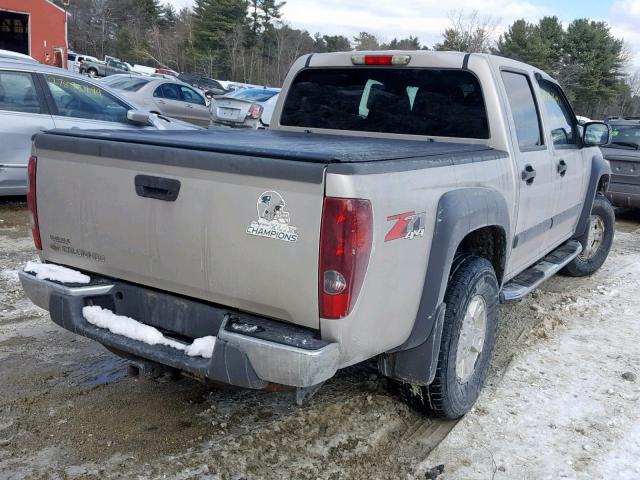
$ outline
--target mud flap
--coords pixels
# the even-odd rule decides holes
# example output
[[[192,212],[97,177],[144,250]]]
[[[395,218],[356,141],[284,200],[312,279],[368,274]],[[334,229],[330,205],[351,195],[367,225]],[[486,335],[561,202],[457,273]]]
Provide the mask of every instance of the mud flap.
[[[441,303],[436,310],[434,327],[431,332],[426,341],[420,345],[411,349],[385,354],[380,357],[378,363],[378,367],[381,373],[385,376],[413,384],[420,385],[429,385],[435,377],[437,366],[446,307],[445,303]]]

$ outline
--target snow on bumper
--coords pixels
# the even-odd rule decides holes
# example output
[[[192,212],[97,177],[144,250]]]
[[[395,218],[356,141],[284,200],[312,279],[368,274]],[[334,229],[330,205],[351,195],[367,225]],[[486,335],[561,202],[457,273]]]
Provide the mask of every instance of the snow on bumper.
[[[37,305],[49,311],[53,321],[67,330],[97,341],[109,348],[213,380],[248,388],[260,389],[267,388],[270,383],[299,387],[313,386],[333,376],[338,368],[339,353],[338,344],[313,338],[313,333],[305,329],[258,317],[202,304],[198,306],[211,309],[212,317],[222,315],[224,319],[217,332],[211,332],[218,337],[210,359],[200,356],[190,356],[180,349],[162,343],[151,345],[141,340],[115,333],[109,329],[90,323],[83,314],[83,309],[88,306],[113,302],[114,294],[125,284],[92,276],[92,284],[84,286],[73,286],[38,278],[33,274],[21,270],[19,277],[26,295]]]

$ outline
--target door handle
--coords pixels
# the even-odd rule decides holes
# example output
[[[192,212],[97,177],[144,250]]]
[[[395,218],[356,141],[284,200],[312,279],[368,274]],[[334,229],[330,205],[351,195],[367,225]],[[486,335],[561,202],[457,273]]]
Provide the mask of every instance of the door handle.
[[[136,175],[134,181],[136,192],[138,196],[167,201],[174,201],[177,199],[180,189],[181,183],[179,180],[167,178],[144,175]]]
[[[564,177],[567,171],[568,167],[567,163],[563,160],[561,159],[558,164],[557,167],[557,172],[561,175],[559,176]]]
[[[157,100],[157,103],[162,104],[164,105],[166,102],[162,100]]]
[[[521,177],[524,182],[528,185],[532,184],[535,178],[536,174],[536,170],[530,164],[526,164],[524,168],[521,173]]]

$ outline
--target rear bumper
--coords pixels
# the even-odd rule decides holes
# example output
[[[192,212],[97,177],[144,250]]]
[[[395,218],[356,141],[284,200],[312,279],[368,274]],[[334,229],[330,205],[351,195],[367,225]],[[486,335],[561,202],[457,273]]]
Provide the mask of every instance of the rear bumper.
[[[297,387],[309,387],[326,380],[334,375],[338,367],[339,352],[338,345],[315,338],[313,331],[271,320],[219,308],[117,281],[93,277],[90,286],[74,286],[38,279],[34,275],[20,271],[19,276],[25,293],[37,305],[49,311],[53,321],[69,331],[97,341],[104,345],[133,357],[154,362],[184,371],[203,378],[247,388],[262,389],[273,383]],[[211,329],[206,333],[218,336],[212,358],[191,357],[178,350],[165,346],[151,345],[125,337],[95,326],[85,320],[81,310],[88,305],[100,305],[124,316],[137,308],[141,315],[153,315],[155,326],[167,331],[173,331],[182,336],[189,331],[188,318],[179,318],[174,312],[189,312],[199,323],[198,328]],[[157,318],[163,315],[176,318]],[[135,299],[127,304],[127,297]]]
[[[15,165],[9,164],[7,165],[0,165],[0,196],[21,195],[25,195],[27,191],[27,169],[26,165]]]
[[[605,194],[606,196],[614,206],[621,207],[640,208],[640,185],[620,183],[615,182],[613,178],[612,181],[609,185],[608,189]]]

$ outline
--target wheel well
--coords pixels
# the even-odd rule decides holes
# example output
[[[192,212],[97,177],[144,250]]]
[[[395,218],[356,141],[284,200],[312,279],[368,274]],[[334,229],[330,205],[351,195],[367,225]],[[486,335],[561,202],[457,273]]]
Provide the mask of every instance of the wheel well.
[[[506,256],[506,235],[504,229],[498,226],[487,226],[476,230],[468,234],[460,243],[456,251],[454,258],[458,258],[463,255],[473,255],[485,258],[492,263],[498,282],[501,283],[503,279]]]
[[[606,174],[601,176],[598,182],[597,188],[596,192],[599,193],[603,194],[608,190],[610,179],[610,175]]]

